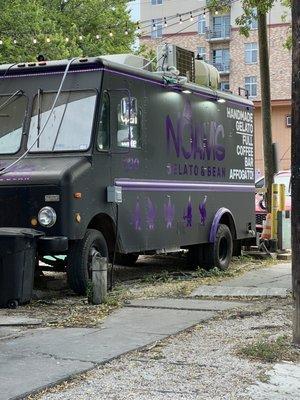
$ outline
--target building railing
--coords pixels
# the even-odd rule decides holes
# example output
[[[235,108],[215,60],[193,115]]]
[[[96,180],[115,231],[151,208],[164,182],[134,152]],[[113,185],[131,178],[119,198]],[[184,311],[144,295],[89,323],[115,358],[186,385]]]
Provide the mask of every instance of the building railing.
[[[214,27],[211,29],[207,29],[206,36],[208,41],[209,40],[229,40],[231,37],[231,27],[229,26],[225,26],[223,27]]]
[[[214,62],[214,60],[211,64],[221,73],[230,73],[230,62],[222,63]]]

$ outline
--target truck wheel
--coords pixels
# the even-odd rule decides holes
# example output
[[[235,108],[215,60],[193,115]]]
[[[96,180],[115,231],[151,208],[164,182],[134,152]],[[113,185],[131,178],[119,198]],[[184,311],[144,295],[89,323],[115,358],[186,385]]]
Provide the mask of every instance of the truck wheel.
[[[140,255],[133,253],[125,254],[117,253],[115,259],[115,264],[118,264],[124,266],[134,266],[139,256]]]
[[[83,239],[75,242],[70,245],[67,258],[67,277],[70,288],[76,293],[80,295],[86,295],[88,285],[88,281],[92,279],[92,261],[97,254],[103,257],[108,257],[108,249],[106,241],[102,233],[93,229],[88,229]]]
[[[231,232],[227,225],[220,224],[217,231],[216,237],[214,243],[207,246],[207,251],[204,251],[204,266],[207,268],[216,267],[220,269],[220,270],[224,270],[228,269],[232,257],[233,249],[233,240]]]

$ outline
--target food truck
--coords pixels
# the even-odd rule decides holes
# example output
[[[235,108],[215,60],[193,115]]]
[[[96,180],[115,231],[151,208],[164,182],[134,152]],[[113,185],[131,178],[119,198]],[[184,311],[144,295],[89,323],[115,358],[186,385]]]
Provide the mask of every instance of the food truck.
[[[59,266],[65,268],[71,288],[78,294],[85,294],[95,258],[99,255],[111,260],[115,254],[120,263],[133,263],[139,255],[173,251],[177,249],[189,250],[194,264],[207,267],[216,266],[223,269],[228,267],[234,248],[254,237],[255,222],[254,201],[254,119],[252,102],[246,98],[197,84],[174,68],[151,71],[148,63],[135,57],[106,56],[57,61],[44,61],[0,66],[0,227],[25,227],[44,232],[44,237],[38,238],[37,257],[41,260],[47,255],[65,255],[65,259],[56,259]]]

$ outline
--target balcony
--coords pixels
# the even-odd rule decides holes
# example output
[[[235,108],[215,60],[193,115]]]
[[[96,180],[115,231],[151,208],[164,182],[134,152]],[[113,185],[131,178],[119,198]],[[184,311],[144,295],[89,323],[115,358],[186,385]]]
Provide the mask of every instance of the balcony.
[[[211,64],[218,70],[221,75],[225,75],[230,73],[230,62],[217,62],[213,61]]]
[[[220,26],[216,27],[211,28],[213,29],[207,29],[206,35],[206,39],[209,41],[216,42],[225,41],[229,41],[231,38],[231,27],[229,26],[218,27]]]

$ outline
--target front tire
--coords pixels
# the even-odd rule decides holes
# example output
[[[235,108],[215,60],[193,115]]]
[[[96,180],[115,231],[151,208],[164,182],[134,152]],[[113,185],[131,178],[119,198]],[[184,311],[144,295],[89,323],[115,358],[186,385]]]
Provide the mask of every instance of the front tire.
[[[207,251],[204,252],[205,259],[204,262],[204,266],[207,268],[217,267],[221,270],[227,270],[229,266],[232,257],[233,249],[233,240],[231,232],[228,226],[221,223],[218,228],[214,243],[208,245]]]
[[[88,229],[83,239],[72,243],[69,249],[67,259],[67,277],[70,288],[76,293],[80,295],[86,295],[87,291],[88,283],[92,278],[92,261],[97,253],[102,257],[108,258],[108,247],[105,239],[102,233],[93,229]]]

